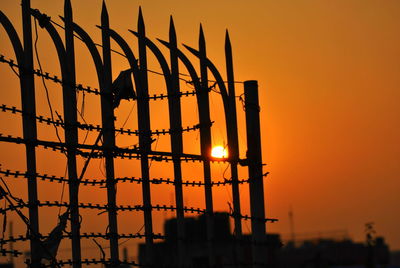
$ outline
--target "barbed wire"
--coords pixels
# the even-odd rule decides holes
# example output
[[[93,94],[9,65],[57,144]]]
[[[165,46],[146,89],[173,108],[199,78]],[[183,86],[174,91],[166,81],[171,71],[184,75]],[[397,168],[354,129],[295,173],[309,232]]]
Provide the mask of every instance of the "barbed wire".
[[[46,265],[42,265],[42,267],[52,267],[56,264],[61,266],[68,265],[72,266],[74,264],[96,265],[99,264],[110,265],[110,267],[116,267],[119,265],[126,265],[138,267],[155,268],[159,266],[145,264],[141,264],[134,261],[120,261],[122,260],[114,261],[110,258],[106,259],[103,258],[99,259],[87,259],[87,258],[77,262],[70,259],[66,260],[60,260],[55,263],[53,263]],[[265,267],[266,263],[248,262],[236,262],[231,263],[221,263],[224,267],[228,266],[239,267],[237,266],[244,267]],[[162,266],[168,268],[190,268],[194,266],[190,265],[168,265],[166,264]],[[29,266],[31,263],[29,259],[24,262]]]
[[[51,149],[55,151],[67,152],[67,148],[72,148],[76,150],[76,154],[83,157],[102,158],[107,154],[112,154],[113,157],[118,157],[122,159],[139,159],[144,155],[155,161],[167,161],[165,162],[174,161],[177,157],[180,161],[189,162],[200,162],[207,161],[220,163],[234,161],[233,159],[221,158],[221,159],[205,157],[200,155],[183,153],[177,154],[168,152],[152,151],[145,151],[136,146],[133,149],[117,147],[118,146],[108,147],[95,145],[81,144],[75,144],[74,146],[70,144],[50,141],[26,139],[19,137],[14,137],[11,135],[6,136],[0,133],[0,143],[1,141],[19,144],[30,144],[36,146],[40,146],[46,149]],[[93,150],[97,150],[100,152],[85,152],[80,149]]]
[[[141,239],[147,237],[145,236],[150,237],[154,239],[165,239],[166,237],[167,236],[160,234],[162,233],[155,234],[157,233],[147,234],[135,233],[131,233],[129,234],[117,234],[118,239]],[[12,236],[11,236],[7,239],[1,239],[0,241],[0,245],[3,245],[12,242],[22,242],[27,241],[31,239],[37,238],[37,237],[30,235],[20,235],[16,237]],[[93,232],[87,233],[88,232],[84,232],[79,235],[79,238],[91,239],[92,238],[102,238],[108,240],[110,239],[111,235],[110,233],[97,233]],[[64,234],[60,237],[62,238],[73,238],[72,234],[67,233],[69,234]],[[45,235],[41,235],[40,239],[46,239],[51,235],[49,234]]]
[[[10,112],[13,114],[17,114],[27,115],[33,117],[40,123],[44,123],[48,125],[53,125],[59,127],[76,127],[83,130],[100,132],[103,131],[109,131],[111,130],[119,134],[135,135],[137,136],[143,133],[145,135],[154,135],[158,136],[176,133],[181,133],[193,131],[200,129],[204,127],[212,126],[213,121],[206,125],[198,124],[190,126],[183,127],[179,129],[161,129],[153,130],[149,132],[142,131],[123,128],[104,128],[99,125],[84,123],[77,122],[73,124],[66,123],[61,116],[56,120],[43,116],[33,116],[19,109],[14,106],[8,106],[3,103],[0,107],[0,111],[5,112]]]
[[[132,205],[118,205],[114,207],[118,211],[130,211],[128,212],[137,211],[174,211],[181,210],[186,213],[196,214],[201,215],[210,213],[206,209],[190,207],[186,206],[182,208],[178,208],[173,206],[161,205],[158,204],[149,206],[139,205],[130,206]],[[278,221],[278,219],[268,218],[263,218],[253,217],[248,215],[244,215],[237,213],[229,213],[229,216],[233,218],[237,218],[245,220],[260,221],[264,223],[268,221],[273,222]],[[68,202],[50,201],[38,201],[34,204],[40,207],[69,207],[71,206]],[[106,211],[110,208],[108,205],[101,204],[85,203],[79,203],[76,207],[87,209],[103,210]],[[7,206],[4,208],[0,208],[0,214],[3,214],[7,212],[16,208],[18,209],[25,208],[29,207],[32,203],[29,204],[21,202],[13,206]]]
[[[81,144],[71,145],[66,143],[45,141],[24,139],[24,138],[8,136],[6,137],[0,134],[0,141],[17,143],[32,144],[36,146],[41,146],[65,153],[67,148],[74,148],[82,157],[92,157],[99,158],[104,157],[104,154],[112,152],[113,156],[124,158],[135,158],[139,159],[142,155],[151,155],[151,159],[157,161],[171,161],[178,156],[180,160],[186,161],[208,161],[211,159],[196,155],[173,155],[169,152],[167,156],[156,152],[149,151],[143,152],[136,146],[132,149],[126,149],[117,147],[109,148],[102,146],[86,146]],[[205,214],[209,213],[205,209],[189,207],[179,208],[165,205],[141,206],[142,205],[132,206],[122,205],[116,207],[119,211],[162,210],[167,211],[182,210],[189,213]],[[133,261],[132,262],[106,259],[104,255],[102,259],[83,259],[79,261],[66,260],[54,261],[51,264],[43,267],[52,267],[56,264],[61,266],[79,263],[88,265],[95,264],[117,265],[122,264],[137,266],[145,266]],[[33,69],[27,71],[31,72],[35,75],[58,84],[67,85],[79,91],[86,92],[97,95],[105,95],[110,96],[110,94],[101,93],[99,89],[93,88],[79,84],[70,84],[49,73]],[[34,116],[41,123],[53,124],[58,127],[64,127],[73,126],[90,131],[98,131],[98,132],[110,130],[102,128],[98,125],[75,123],[77,124],[67,124],[63,122],[62,118],[55,120],[51,118],[40,116]],[[164,135],[176,132],[182,132],[195,130],[203,127],[199,124],[194,126],[180,129],[156,130],[149,133],[141,133],[137,130],[133,130],[121,128],[112,130],[118,133],[132,135],[138,135],[142,134],[153,135]],[[160,234],[120,234],[84,233],[79,236],[82,238],[102,238],[109,239],[111,235],[116,235],[120,238],[142,238],[151,236],[156,239],[166,239]],[[208,184],[200,181],[194,181],[176,182],[168,178],[154,178],[149,180],[152,184],[159,184],[163,183],[175,185],[179,183],[186,186],[203,186]],[[68,207],[72,206],[68,202],[39,201],[34,204],[19,204],[13,207],[20,208],[25,208],[31,205],[36,205],[40,207]],[[193,96],[197,95],[196,91],[186,91],[172,95],[164,94],[142,97],[143,99],[154,100],[162,100],[174,97]],[[80,203],[77,207],[92,209],[97,209],[106,211],[111,207],[107,205],[87,203],[88,204]],[[211,186],[223,186],[234,183],[248,183],[251,179],[241,180],[230,180],[226,179],[223,181],[211,182]],[[245,220],[270,221],[275,222],[277,219],[260,218],[256,218],[245,215],[230,213],[229,217],[240,218]],[[67,179],[62,177],[34,174],[44,180],[63,182],[71,182]],[[83,180],[81,183],[85,185],[98,185],[102,186],[106,184],[106,180]],[[21,177],[19,176],[29,177],[30,175],[26,172],[22,174],[19,171],[11,172],[7,169],[4,173],[0,172],[6,176]],[[114,180],[117,182],[134,182],[139,183],[144,182],[142,178],[130,177],[132,178],[118,178]],[[12,70],[18,75],[14,68],[15,67],[22,69],[12,60],[6,60],[3,55],[0,55],[0,62],[8,63]],[[10,111],[13,113],[24,113],[20,110],[3,105],[0,107],[3,111]],[[216,82],[208,89],[219,94],[222,94],[214,88],[217,82],[208,79],[208,82]],[[94,155],[81,150],[94,149],[101,151]],[[0,240],[0,244],[17,241],[11,237],[7,240]],[[16,251],[6,251],[2,249],[0,253],[4,255],[4,252],[12,254],[23,254]],[[19,236],[20,241],[25,241],[32,238],[28,236]],[[222,159],[220,160],[210,160],[213,162],[229,162],[233,160]],[[146,71],[160,75],[165,75],[162,73],[147,69]],[[190,85],[193,85],[193,81],[188,80],[178,77]],[[64,29],[64,27],[56,23],[49,18],[50,22]],[[10,207],[4,209],[0,209],[0,213],[5,213]],[[126,57],[125,55],[112,49],[111,51]],[[62,238],[72,238],[72,235],[68,234]],[[30,262],[29,259],[25,261],[29,267]],[[97,47],[103,45],[95,43]],[[82,39],[78,36],[74,34],[76,38]],[[235,81],[233,83],[244,83]],[[261,176],[265,177],[268,173]],[[179,73],[179,75],[188,75]]]
[[[8,254],[9,255],[13,255],[14,257],[18,257],[19,255],[23,255],[23,253],[19,251],[15,250],[12,250],[0,249],[0,255],[5,256]]]
[[[121,211],[143,211],[147,210],[154,211],[174,211],[179,209],[173,206],[162,205],[156,204],[158,205],[152,205],[147,207],[142,205],[133,205],[135,206],[127,205],[119,205],[115,207],[116,210]],[[39,207],[69,207],[71,206],[68,202],[50,201],[37,201],[35,205]],[[79,203],[77,206],[80,208],[88,209],[101,210],[107,211],[110,208],[109,205],[103,204],[83,203]],[[12,206],[7,206],[4,208],[0,208],[0,215],[15,208],[20,208],[18,209],[29,207],[31,204],[21,202]],[[187,213],[198,214],[202,214],[207,213],[205,209],[184,206],[182,210]],[[242,217],[248,218],[247,215]]]
[[[139,267],[150,267],[143,265],[139,264],[134,261],[119,261],[116,264],[113,260],[109,259],[89,259],[85,258],[87,259],[81,259],[83,260],[77,262],[70,259],[57,261],[56,263],[52,263],[47,265],[43,265],[40,267],[54,267],[54,264],[60,265],[60,266],[77,264],[94,265],[100,264],[111,265],[111,267],[115,267],[115,265],[127,265]],[[28,258],[25,262],[28,266],[29,268],[31,263],[29,259]]]
[[[62,80],[57,75],[53,75],[48,72],[43,72],[39,69],[31,69],[30,72],[33,72],[33,74],[46,80],[63,85],[67,85],[79,91],[86,92],[91,94],[100,95],[106,95],[108,94],[101,93],[99,89],[89,86],[84,86],[81,84],[72,84]],[[198,93],[194,90],[191,91],[183,91],[176,94],[154,94],[146,96],[137,97],[137,99],[150,100],[161,100],[176,97],[185,97],[194,96]],[[11,59],[7,59],[4,55],[0,54],[0,62],[8,64],[12,69],[15,72],[14,66],[20,69],[24,68],[15,63],[15,60]]]
[[[185,186],[198,187],[204,186],[210,184],[200,181],[191,181],[187,180],[179,182],[169,178],[153,178],[148,181],[153,184],[181,185]],[[70,183],[70,180],[64,177],[59,177],[54,175],[42,174],[36,173],[34,176],[43,180],[47,180],[51,182],[56,182],[61,183],[63,182]],[[234,184],[234,183],[241,184],[249,183],[252,180],[249,178],[235,181],[226,179],[223,181],[217,181],[211,182],[210,186],[224,186]],[[28,178],[29,176],[28,172],[14,171],[8,170],[10,169],[4,170],[0,169],[0,174],[2,174],[6,177],[12,177],[16,178],[21,177]],[[106,179],[102,179],[98,180],[94,179],[85,179],[79,182],[85,186],[98,186],[102,187],[107,183]],[[124,183],[126,182],[131,183],[135,183],[139,184],[143,182],[143,179],[139,177],[123,177],[119,178],[115,178],[114,181],[116,183]],[[266,173],[261,176],[266,177],[270,172],[266,172]]]

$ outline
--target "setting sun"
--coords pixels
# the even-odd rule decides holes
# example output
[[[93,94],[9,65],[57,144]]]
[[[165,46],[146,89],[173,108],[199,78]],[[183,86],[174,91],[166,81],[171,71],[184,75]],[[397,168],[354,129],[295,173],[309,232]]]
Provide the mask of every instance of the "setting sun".
[[[226,149],[222,146],[216,146],[212,148],[211,156],[217,158],[226,158],[228,155],[228,153]]]

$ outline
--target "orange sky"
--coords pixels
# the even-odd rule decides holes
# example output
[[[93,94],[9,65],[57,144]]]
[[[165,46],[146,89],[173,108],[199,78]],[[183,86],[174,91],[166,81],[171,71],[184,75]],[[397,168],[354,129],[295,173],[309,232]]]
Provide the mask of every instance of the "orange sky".
[[[400,203],[400,147],[398,140],[400,133],[400,111],[397,104],[400,96],[400,38],[398,31],[400,24],[400,1],[351,0],[323,1],[231,1],[204,1],[156,0],[148,1],[114,0],[107,2],[111,27],[126,38],[133,50],[137,51],[137,41],[126,29],[136,30],[137,11],[141,4],[145,19],[147,35],[152,39],[159,38],[168,40],[169,15],[173,14],[179,42],[197,48],[198,29],[201,22],[206,36],[208,55],[224,75],[224,29],[229,29],[234,55],[235,81],[258,80],[261,110],[263,161],[268,164],[264,169],[271,173],[265,181],[266,210],[268,217],[279,218],[279,222],[266,226],[270,232],[289,233],[288,209],[293,207],[296,233],[346,229],[354,240],[363,240],[364,224],[373,220],[377,234],[385,236],[392,249],[400,249],[399,211]],[[100,24],[101,1],[72,1],[75,21],[88,31],[96,42],[101,42],[100,31],[94,26]],[[2,81],[1,104],[20,107],[18,80],[7,65],[0,64],[0,76]],[[93,65],[81,43],[76,40],[78,82],[98,88]],[[43,69],[59,75],[55,51],[45,32],[39,28],[38,48]],[[65,165],[63,157],[53,153],[38,151],[38,171],[63,176]],[[24,169],[22,145],[10,146],[2,143],[0,157],[1,168]],[[217,123],[213,129],[213,144],[222,144],[225,138],[225,129],[222,123],[220,95],[211,94],[212,118]],[[58,17],[63,11],[63,1],[32,0],[32,5],[61,23]],[[2,134],[22,135],[20,117],[2,113],[0,117]],[[1,1],[0,8],[12,21],[17,29],[21,33],[19,1]],[[168,128],[168,121],[163,117],[167,108],[166,100],[151,105],[153,128]],[[141,200],[140,186],[118,187],[120,204],[137,203]],[[86,96],[86,120],[95,124],[100,124],[98,97]],[[142,224],[142,216],[137,212],[134,217],[122,213],[120,227],[124,232],[136,232]],[[39,194],[42,200],[60,200],[61,186],[41,182]],[[184,105],[183,126],[197,124],[197,114],[193,107],[196,101],[192,98],[183,98]],[[205,207],[202,188],[185,189],[185,202],[188,206]],[[116,160],[117,176],[140,176],[138,163]],[[173,187],[159,188],[154,187],[153,194],[155,203],[170,204],[173,200]],[[81,187],[83,202],[101,202],[105,197],[105,190]],[[215,208],[226,211],[230,193],[230,188],[214,190]],[[38,114],[49,116],[41,80],[36,79]],[[62,112],[61,89],[48,82],[54,110]],[[5,31],[0,28],[0,53],[15,59]],[[199,152],[199,137],[194,133],[185,136],[185,152]],[[154,177],[171,177],[170,165],[154,163],[151,170]],[[134,103],[123,103],[117,112],[117,127],[122,125]],[[238,104],[242,158],[246,150],[243,112]],[[113,72],[115,78],[128,65],[117,55],[113,55]],[[164,93],[160,77],[149,75],[151,92]],[[39,139],[55,139],[54,128],[39,126]],[[185,167],[184,174],[188,179],[201,180],[201,174],[192,171],[202,169],[198,166]],[[25,184],[12,179],[10,184],[16,193],[25,196]],[[87,175],[101,178],[100,162],[94,162]],[[169,137],[160,137],[158,150],[169,149]],[[57,212],[50,211],[48,220],[44,225],[48,230],[55,222]],[[221,181],[224,164],[214,166],[215,179]],[[132,115],[125,127],[137,129],[137,115]],[[124,146],[138,142],[118,136],[117,144]],[[96,224],[89,212],[84,222],[89,229]],[[159,222],[173,214],[158,213],[154,221]],[[247,200],[247,185],[241,188],[244,204]],[[243,93],[242,84],[237,84],[237,95]],[[87,143],[92,143],[97,136],[91,133]],[[150,60],[150,68],[160,69]],[[244,168],[240,173],[244,179],[247,173]],[[248,214],[248,205],[243,204],[244,212]],[[105,227],[101,226],[97,231],[104,232]],[[162,232],[162,227],[156,227],[156,232]],[[105,220],[105,215],[95,217]],[[182,82],[182,89],[189,90]]]

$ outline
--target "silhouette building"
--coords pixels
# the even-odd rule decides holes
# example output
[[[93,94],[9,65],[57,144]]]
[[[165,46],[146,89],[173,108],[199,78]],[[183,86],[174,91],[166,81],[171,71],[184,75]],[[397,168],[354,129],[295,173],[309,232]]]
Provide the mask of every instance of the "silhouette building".
[[[251,235],[244,235],[239,242],[231,232],[229,213],[214,213],[213,221],[214,229],[212,248],[215,260],[215,267],[232,267],[233,265],[244,264],[251,265],[252,261],[251,246]],[[206,221],[207,220],[205,214],[198,217],[185,217],[184,223],[186,236],[185,243],[185,265],[192,267],[209,267],[208,257]],[[162,242],[155,243],[154,247],[155,251],[154,259],[156,267],[174,267],[178,266],[178,261],[176,252],[178,243],[177,228],[177,220],[174,218],[164,222],[164,230],[166,239]],[[267,234],[267,239],[268,257],[269,267],[277,267],[277,251],[281,244],[279,234]],[[139,263],[144,263],[146,254],[146,244],[139,244]]]
[[[349,267],[383,268],[388,268],[390,261],[390,253],[389,248],[382,237],[377,237],[373,247],[369,247],[363,243],[356,243],[349,239],[342,240],[340,241],[332,239],[325,239],[305,240],[300,246],[296,247],[293,243],[289,243],[280,250],[279,257],[280,262],[278,267],[283,268],[339,268]]]
[[[283,245],[279,234],[267,234],[265,248],[268,268],[346,268],[364,267],[383,268],[389,268],[390,258],[389,248],[382,237],[376,237],[372,248],[363,243],[356,243],[349,239],[315,239],[305,240],[299,245],[289,242]],[[243,235],[239,242],[232,233],[228,213],[214,213],[214,230],[212,247],[215,260],[215,267],[252,267],[251,240],[251,235]],[[206,217],[202,215],[198,217],[185,217],[184,227],[187,239],[185,239],[185,267],[209,267],[207,242]],[[154,258],[156,267],[179,267],[177,252],[178,241],[177,228],[177,219],[168,219],[164,224],[165,240],[154,244]],[[139,263],[144,263],[146,254],[146,244],[139,244]]]

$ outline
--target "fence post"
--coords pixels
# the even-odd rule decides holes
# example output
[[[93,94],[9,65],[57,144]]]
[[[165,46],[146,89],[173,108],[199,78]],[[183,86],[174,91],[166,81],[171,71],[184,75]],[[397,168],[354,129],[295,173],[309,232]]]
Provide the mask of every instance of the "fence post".
[[[112,81],[111,60],[111,54],[109,30],[109,22],[107,10],[104,1],[103,2],[101,17],[103,54],[104,77],[103,75],[104,83],[104,88],[100,88],[102,93],[101,98],[101,102],[103,133],[104,140],[103,142],[105,158],[106,172],[107,199],[110,240],[110,252],[112,265],[118,266],[119,261],[118,238],[117,216],[116,205],[116,185],[114,176],[114,167],[113,150],[115,147],[115,134],[114,115],[113,98],[111,90]]]
[[[79,198],[78,194],[79,184],[77,173],[76,150],[76,146],[78,142],[77,119],[77,109],[76,92],[74,86],[76,82],[75,79],[75,60],[74,47],[73,24],[73,20],[71,4],[70,0],[66,0],[64,4],[65,27],[66,63],[68,70],[67,75],[69,76],[64,78],[68,83],[63,84],[63,99],[65,128],[65,141],[68,146],[67,149],[68,176],[69,180],[69,195],[70,203],[71,225],[71,231],[72,235],[71,239],[72,245],[73,268],[77,268],[81,267],[80,223],[78,202]]]
[[[257,81],[252,80],[244,82],[245,107],[246,121],[247,147],[248,171],[249,177],[250,197],[250,201],[252,236],[252,252],[254,267],[265,267],[266,263],[266,254],[267,254],[265,245],[266,235],[265,219],[264,196],[261,147],[260,126],[260,120],[259,116],[260,110],[258,96],[258,86]]]
[[[242,251],[240,245],[240,241],[242,237],[242,228],[240,215],[241,215],[239,186],[238,181],[238,168],[237,168],[239,156],[238,131],[237,126],[236,103],[236,99],[234,81],[233,65],[231,44],[228,31],[226,31],[225,46],[226,65],[229,97],[229,109],[227,117],[230,121],[225,123],[228,125],[228,132],[229,158],[233,160],[230,162],[231,170],[232,191],[233,205],[234,228],[234,234],[236,239],[239,243],[236,242],[234,261],[237,263],[242,261]]]
[[[183,199],[182,180],[181,161],[180,156],[183,152],[182,130],[181,107],[179,92],[180,94],[179,73],[177,47],[177,39],[173,20],[171,15],[170,22],[170,29],[169,33],[170,47],[171,75],[171,92],[168,93],[169,113],[171,133],[171,150],[173,154],[174,175],[175,189],[175,196],[177,223],[178,262],[177,263],[179,267],[185,266],[184,259],[185,255],[184,252],[185,226],[184,222]]]
[[[147,63],[145,27],[141,8],[139,8],[138,27],[139,56],[140,72],[140,88],[137,89],[138,97],[138,114],[139,136],[139,147],[142,152],[140,162],[141,160],[142,189],[144,212],[145,239],[146,245],[146,265],[151,265],[153,262],[153,237],[152,216],[151,195],[149,177],[149,167],[148,154],[151,150],[151,144],[150,111],[149,111]]]
[[[213,212],[213,203],[211,179],[211,168],[209,159],[211,155],[211,125],[209,104],[208,72],[205,40],[202,27],[200,24],[199,44],[201,83],[201,89],[199,95],[200,132],[201,148],[201,154],[205,159],[203,163],[205,190],[205,195],[207,227],[207,241],[209,260],[209,264],[212,268],[214,264],[214,258],[213,245],[214,235]]]
[[[35,102],[35,92],[33,68],[33,58],[32,35],[31,12],[30,0],[22,0],[23,44],[24,49],[23,66],[20,70],[21,96],[23,115],[23,137],[27,140],[26,147],[26,157],[28,184],[28,193],[29,215],[30,228],[33,232],[30,240],[31,258],[31,267],[40,267],[40,240],[35,234],[39,234],[37,187],[36,170],[36,158],[35,143],[37,139],[36,113]]]

